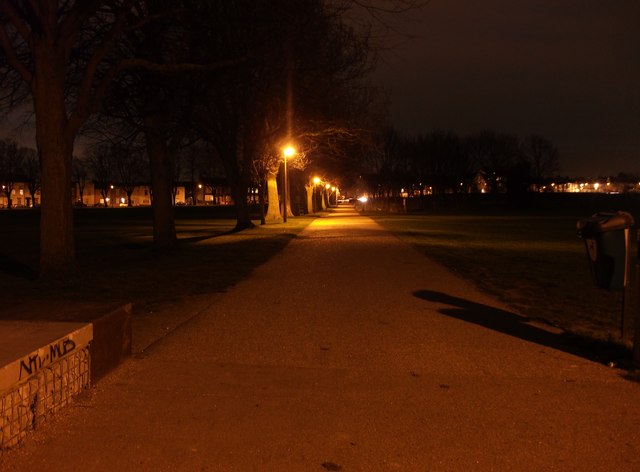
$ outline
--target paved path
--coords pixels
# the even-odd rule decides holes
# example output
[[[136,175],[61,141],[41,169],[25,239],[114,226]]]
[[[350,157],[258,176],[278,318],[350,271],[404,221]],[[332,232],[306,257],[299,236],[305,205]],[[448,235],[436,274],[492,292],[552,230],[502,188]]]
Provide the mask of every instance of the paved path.
[[[505,471],[640,471],[640,385],[623,379],[618,372],[556,348],[558,335],[526,323],[390,234],[369,219],[344,210],[317,220],[283,251],[185,325],[120,367],[66,413],[45,423],[22,448],[0,459],[7,470],[158,471]]]

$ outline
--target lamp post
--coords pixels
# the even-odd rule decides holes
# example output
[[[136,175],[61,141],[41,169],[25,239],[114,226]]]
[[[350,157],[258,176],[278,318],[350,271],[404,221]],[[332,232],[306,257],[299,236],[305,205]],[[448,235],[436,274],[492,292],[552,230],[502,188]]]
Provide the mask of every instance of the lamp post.
[[[321,179],[317,176],[313,178],[313,195],[312,199],[313,207],[313,211],[314,213],[319,210],[318,209],[319,204],[318,199],[318,187],[321,183]]]
[[[287,158],[292,156],[295,154],[295,150],[292,146],[288,146],[283,150],[284,162],[284,168],[283,191],[283,222],[286,223],[287,221],[287,192],[288,188],[287,165]]]

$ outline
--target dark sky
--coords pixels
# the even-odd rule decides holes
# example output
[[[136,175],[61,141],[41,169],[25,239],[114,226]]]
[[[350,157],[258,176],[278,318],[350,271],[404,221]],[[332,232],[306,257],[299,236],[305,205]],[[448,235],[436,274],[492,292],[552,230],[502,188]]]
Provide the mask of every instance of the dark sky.
[[[640,172],[640,0],[432,0],[425,8],[396,23],[396,28],[413,36],[384,54],[375,77],[379,84],[391,89],[393,122],[398,129],[413,134],[439,129],[450,129],[464,135],[487,129],[518,134],[522,137],[532,133],[542,134],[559,148],[562,175],[593,177],[616,174],[620,171]]]

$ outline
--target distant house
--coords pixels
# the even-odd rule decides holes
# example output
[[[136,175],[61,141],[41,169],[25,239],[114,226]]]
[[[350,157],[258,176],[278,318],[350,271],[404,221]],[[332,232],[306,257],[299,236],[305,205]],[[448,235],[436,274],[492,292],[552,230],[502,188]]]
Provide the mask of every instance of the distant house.
[[[591,180],[593,179],[580,179],[572,181],[566,179],[561,181],[551,182],[542,186],[537,190],[541,192],[582,193],[597,193],[614,194],[634,192],[640,192],[640,182],[616,182],[609,179]]]
[[[222,179],[200,183],[178,182],[174,189],[174,200],[176,205],[233,205],[231,190],[226,180]],[[74,182],[72,186],[72,201],[75,206],[92,207],[128,207],[128,199],[125,190],[116,184],[110,185],[104,190],[94,181],[83,182],[82,189],[78,182]],[[10,193],[12,208],[25,208],[40,205],[41,195],[39,189],[35,194],[35,199],[30,196],[28,183],[22,182],[12,183],[13,187]],[[131,197],[131,206],[151,206],[152,202],[151,187],[145,184],[134,187]],[[248,201],[254,203],[258,201],[258,188],[251,188],[247,196]],[[8,199],[5,192],[0,190],[0,208],[8,208]]]
[[[72,190],[73,205],[91,207],[95,206],[114,207],[124,207],[128,206],[128,201],[127,194],[124,189],[116,185],[110,185],[104,190],[94,182],[87,182],[84,186],[81,197],[79,185],[76,182]],[[150,187],[146,185],[135,186],[131,196],[131,206],[150,206],[152,202]],[[175,203],[181,205],[185,204],[185,189],[183,185],[176,188]]]
[[[17,208],[24,208],[34,206],[40,205],[40,190],[36,191],[34,198],[30,195],[28,183],[23,182],[17,182],[12,185],[10,193],[12,207]],[[0,208],[7,208],[9,204],[9,200],[6,194],[6,186],[2,184],[2,188],[0,192]]]

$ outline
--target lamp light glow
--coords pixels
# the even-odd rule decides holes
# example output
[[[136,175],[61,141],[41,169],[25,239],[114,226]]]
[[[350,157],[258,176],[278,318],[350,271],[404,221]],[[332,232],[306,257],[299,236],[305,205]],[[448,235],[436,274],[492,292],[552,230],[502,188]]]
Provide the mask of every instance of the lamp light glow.
[[[295,153],[295,149],[291,146],[287,146],[283,151],[285,158],[287,158],[293,156]]]

